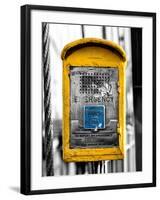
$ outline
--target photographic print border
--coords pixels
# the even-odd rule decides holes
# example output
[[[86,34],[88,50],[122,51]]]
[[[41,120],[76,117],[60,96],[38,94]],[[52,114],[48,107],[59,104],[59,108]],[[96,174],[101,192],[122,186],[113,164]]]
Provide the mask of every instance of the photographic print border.
[[[82,8],[60,7],[49,6],[37,5],[25,5],[21,7],[21,193],[28,195],[31,194],[42,194],[71,192],[90,191],[97,190],[120,189],[131,188],[148,187],[152,187],[156,186],[156,14],[154,13],[143,12],[125,11],[106,10],[98,9]],[[152,18],[153,25],[152,29],[153,39],[152,37],[153,59],[152,67],[153,69],[153,78],[152,97],[153,101],[152,106],[152,115],[153,129],[152,135],[153,139],[152,150],[152,183],[131,184],[119,185],[100,186],[68,188],[36,190],[31,190],[31,83],[31,22],[31,10],[58,11],[69,12],[103,14],[117,15],[130,16],[137,16],[148,17]]]

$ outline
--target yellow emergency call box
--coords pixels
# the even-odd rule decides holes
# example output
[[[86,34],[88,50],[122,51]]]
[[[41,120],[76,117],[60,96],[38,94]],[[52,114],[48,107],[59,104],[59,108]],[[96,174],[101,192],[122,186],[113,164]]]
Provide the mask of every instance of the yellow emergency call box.
[[[71,42],[64,47],[61,56],[63,63],[63,142],[63,157],[64,161],[69,162],[108,160],[124,159],[125,131],[125,110],[126,106],[125,99],[125,79],[126,55],[122,47],[111,41],[94,38],[84,38]]]

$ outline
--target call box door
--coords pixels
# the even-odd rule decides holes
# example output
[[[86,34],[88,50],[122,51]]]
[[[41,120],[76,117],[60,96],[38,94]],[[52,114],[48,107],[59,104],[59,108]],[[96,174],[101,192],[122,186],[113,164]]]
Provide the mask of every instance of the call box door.
[[[119,140],[117,132],[118,118],[118,79],[119,81],[118,68],[116,67],[83,67],[71,66],[70,69],[70,131],[71,129],[70,138],[70,148],[76,149],[77,148],[102,148],[118,146]]]

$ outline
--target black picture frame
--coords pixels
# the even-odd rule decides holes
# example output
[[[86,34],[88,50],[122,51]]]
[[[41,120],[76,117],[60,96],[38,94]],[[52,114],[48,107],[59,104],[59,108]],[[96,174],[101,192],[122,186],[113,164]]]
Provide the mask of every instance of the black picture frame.
[[[36,5],[25,5],[21,7],[21,184],[21,193],[26,195],[55,193],[74,192],[87,191],[100,190],[123,189],[129,188],[152,187],[156,187],[156,13],[143,12],[129,11],[111,10],[97,9],[83,8],[61,7],[50,6]],[[153,103],[152,107],[152,111],[153,133],[152,131],[153,140],[152,147],[153,145],[152,154],[152,182],[150,183],[127,184],[123,185],[101,186],[89,187],[67,188],[40,190],[31,190],[31,84],[32,86],[31,77],[31,31],[31,11],[34,10],[58,11],[82,13],[107,14],[115,15],[132,16],[150,17],[153,23],[152,32],[153,36],[152,40],[152,44],[153,52],[152,51],[153,61],[152,65],[153,71],[152,79],[153,81],[152,95]]]

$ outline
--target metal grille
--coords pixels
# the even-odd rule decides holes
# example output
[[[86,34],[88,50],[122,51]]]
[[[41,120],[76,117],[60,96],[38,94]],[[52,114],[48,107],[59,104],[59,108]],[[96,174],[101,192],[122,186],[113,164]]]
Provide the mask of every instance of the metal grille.
[[[86,72],[81,75],[80,76],[80,88],[79,90],[80,94],[100,94],[101,92],[102,87],[104,87],[108,86],[110,78],[110,77],[108,73],[98,73],[100,72],[96,73],[94,72],[90,73]]]

